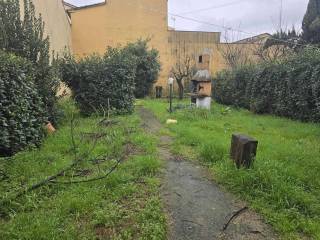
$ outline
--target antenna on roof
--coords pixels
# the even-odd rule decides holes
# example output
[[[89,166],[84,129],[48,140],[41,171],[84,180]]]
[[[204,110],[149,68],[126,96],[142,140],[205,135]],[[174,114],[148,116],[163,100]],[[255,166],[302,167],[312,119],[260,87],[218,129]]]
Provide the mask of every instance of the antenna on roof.
[[[173,22],[173,27],[175,30],[176,26],[176,18],[173,16],[171,16],[171,18]]]

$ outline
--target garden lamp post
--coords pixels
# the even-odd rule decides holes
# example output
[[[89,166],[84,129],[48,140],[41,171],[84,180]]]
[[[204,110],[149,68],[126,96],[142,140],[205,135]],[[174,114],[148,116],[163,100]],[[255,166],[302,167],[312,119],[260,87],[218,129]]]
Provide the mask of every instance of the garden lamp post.
[[[170,113],[174,112],[172,110],[172,106],[173,90],[173,86],[174,80],[171,76],[168,80],[169,88],[169,98],[170,106],[169,111]]]

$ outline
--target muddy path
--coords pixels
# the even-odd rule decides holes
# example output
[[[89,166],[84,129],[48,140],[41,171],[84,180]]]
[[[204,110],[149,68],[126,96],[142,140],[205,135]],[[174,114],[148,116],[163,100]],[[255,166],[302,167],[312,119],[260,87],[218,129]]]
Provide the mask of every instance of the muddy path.
[[[174,140],[167,136],[160,136],[158,131],[162,128],[161,124],[151,112],[141,106],[138,110],[143,123],[142,124],[145,130],[159,138],[160,142],[158,148],[158,152],[161,159],[164,160],[166,165],[163,176],[162,196],[164,201],[169,222],[168,221],[169,228],[168,239],[173,240],[186,240],[241,239],[277,239],[270,226],[264,223],[260,216],[249,210],[245,209],[231,220],[224,231],[223,229],[234,214],[245,207],[244,202],[236,201],[234,197],[224,191],[210,179],[208,172],[202,167],[176,157],[170,151],[170,143]]]

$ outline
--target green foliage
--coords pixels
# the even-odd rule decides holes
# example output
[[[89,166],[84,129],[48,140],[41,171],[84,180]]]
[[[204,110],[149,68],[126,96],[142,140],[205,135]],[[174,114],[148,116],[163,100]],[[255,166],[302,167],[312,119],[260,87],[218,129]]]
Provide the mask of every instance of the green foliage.
[[[33,69],[32,64],[27,60],[17,56],[0,51],[0,130],[1,134],[0,141],[0,156],[4,156],[11,155],[23,149],[28,145],[33,144],[39,144],[43,135],[42,129],[45,122],[44,115],[44,107],[40,97],[34,84],[34,75],[32,75]]]
[[[46,115],[52,123],[56,123],[58,115],[58,111],[56,107],[57,100],[56,97],[56,93],[59,86],[59,80],[56,73],[55,68],[50,65],[50,58],[49,54],[50,48],[49,38],[44,36],[44,23],[41,16],[36,16],[34,5],[31,0],[23,0],[23,14],[21,14],[19,0],[12,0],[8,1],[0,0],[0,49],[28,59],[34,64],[34,76],[35,84],[42,99],[46,113]]]
[[[244,66],[233,71],[223,71],[219,73],[214,79],[214,95],[217,101],[229,105],[234,105],[238,107],[242,106],[243,107],[249,107],[249,103],[246,97],[247,86],[250,82],[251,76],[253,70],[253,66]]]
[[[277,31],[277,32],[272,35],[272,38],[268,38],[265,43],[262,49],[266,49],[271,48],[276,45],[283,47],[283,53],[290,53],[289,49],[297,49],[300,47],[301,39],[301,35],[300,33],[296,31],[295,27],[293,26],[291,30],[284,30],[282,29]]]
[[[148,95],[150,92],[154,83],[155,83],[159,75],[159,72],[161,67],[159,59],[159,54],[158,50],[154,49],[148,50],[148,40],[141,40],[141,39],[136,42],[128,44],[125,49],[128,53],[133,55],[136,61],[136,65],[135,88],[135,98],[142,98]]]
[[[157,159],[156,148],[156,141],[140,128],[140,120],[137,115],[121,116],[114,119],[120,123],[107,127],[97,127],[97,123],[101,121],[101,117],[82,117],[72,100],[68,99],[60,103],[66,113],[59,131],[45,139],[41,148],[19,153],[7,161],[0,160],[0,167],[9,178],[0,181],[0,200],[10,195],[20,189],[33,184],[60,171],[70,165],[74,159],[74,154],[71,143],[70,122],[74,116],[74,138],[79,156],[84,159],[71,171],[66,172],[66,176],[58,179],[62,181],[69,179],[77,180],[90,179],[100,176],[107,172],[114,163],[113,159],[117,159],[123,154],[124,146],[130,141],[131,145],[138,148],[140,152],[128,152],[129,155],[109,177],[98,181],[79,184],[50,184],[36,191],[31,192],[12,202],[9,209],[10,215],[5,218],[0,217],[0,233],[1,239],[116,239],[166,239],[166,224],[162,205],[159,194],[159,181],[157,177],[162,163]],[[91,133],[99,131],[105,133],[97,142],[93,139],[83,138],[85,133]],[[80,176],[76,174],[84,170],[88,170],[89,174],[85,176]],[[5,207],[0,204],[0,212]],[[128,134],[128,129],[135,129]],[[93,162],[96,158],[102,161]],[[90,156],[84,157],[89,152]],[[106,155],[107,159],[103,160]]]
[[[130,113],[133,111],[134,97],[134,84],[136,64],[135,60],[132,55],[127,53],[124,49],[116,48],[108,48],[108,49],[104,56],[92,55],[84,58],[77,62],[73,56],[67,55],[62,59],[58,60],[62,74],[62,78],[65,82],[72,90],[76,101],[82,113],[88,115],[95,113],[105,114],[108,109],[108,107],[118,113]]]
[[[297,53],[278,63],[264,63],[254,66],[247,66],[236,69],[232,71],[223,71],[216,76],[214,80],[215,85],[213,95],[217,101],[224,104],[247,108],[256,113],[267,113],[274,114],[304,121],[320,121],[320,65],[320,49],[310,47],[302,50]]]
[[[306,42],[314,44],[319,44],[320,42],[320,0],[309,0],[308,8],[306,13],[304,17],[302,26],[303,32],[302,37]]]
[[[178,154],[195,161],[199,160],[210,168],[214,179],[248,202],[251,208],[255,209],[263,215],[268,223],[272,224],[276,231],[281,234],[280,239],[320,239],[320,180],[317,176],[320,169],[320,131],[319,124],[305,123],[267,115],[257,115],[243,109],[227,108],[218,104],[214,104],[211,111],[207,115],[205,120],[196,113],[191,119],[188,109],[176,111],[173,115],[166,112],[167,102],[163,101],[144,100],[143,105],[151,109],[163,122],[170,117],[177,120],[179,124],[167,126],[170,133],[176,140],[172,146],[174,151]],[[259,140],[257,156],[253,168],[249,170],[236,168],[229,156],[231,137],[232,133],[241,133],[249,135]]]

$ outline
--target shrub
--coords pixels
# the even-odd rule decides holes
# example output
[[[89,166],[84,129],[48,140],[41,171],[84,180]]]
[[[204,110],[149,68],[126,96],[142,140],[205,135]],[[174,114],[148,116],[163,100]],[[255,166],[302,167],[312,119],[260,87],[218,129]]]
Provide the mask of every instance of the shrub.
[[[47,117],[52,123],[56,123],[58,115],[56,94],[59,86],[59,80],[54,68],[50,63],[50,47],[49,38],[44,36],[44,23],[40,15],[37,17],[35,13],[35,9],[32,0],[24,0],[23,3],[24,8],[20,12],[20,0],[14,0],[6,1],[0,0],[0,49],[14,54],[26,58],[34,64],[34,73],[35,87],[37,88],[44,103],[44,107]]]
[[[244,66],[233,71],[229,71],[225,70],[217,74],[214,80],[214,95],[217,100],[224,103],[229,105],[233,105],[239,107],[249,107],[249,102],[246,96],[248,90],[247,88],[249,83],[250,83],[252,71],[252,66]]]
[[[308,47],[280,62],[274,63],[265,62],[254,66],[247,66],[232,70],[227,70],[220,73],[214,78],[214,82],[215,86],[213,94],[217,101],[224,104],[247,108],[256,113],[267,113],[274,114],[304,121],[320,121],[320,49],[312,47]]]
[[[29,73],[33,72],[32,64],[28,61],[22,58],[9,53],[0,52],[0,133],[0,156],[9,156],[21,150],[30,144],[39,144],[43,135],[42,127],[45,122],[43,104],[34,84],[34,76]]]
[[[86,115],[89,115],[93,113],[105,113],[108,107],[118,113],[130,113],[133,111],[134,93],[134,83],[136,66],[135,59],[123,49],[109,48],[108,49],[104,56],[92,55],[82,59],[78,63],[71,55],[67,56],[60,60],[60,68],[62,73],[62,77],[65,82],[72,90],[76,101],[82,113]]]
[[[139,40],[134,43],[130,43],[125,47],[125,51],[126,51],[130,54],[132,54],[136,61],[137,65],[136,65],[135,88],[135,97],[140,98],[147,96],[150,92],[154,83],[155,83],[159,75],[160,67],[159,56],[159,52],[155,49],[148,50],[148,40]]]

